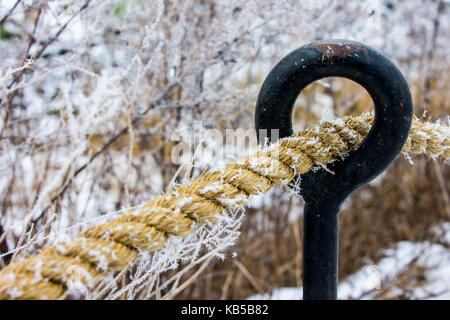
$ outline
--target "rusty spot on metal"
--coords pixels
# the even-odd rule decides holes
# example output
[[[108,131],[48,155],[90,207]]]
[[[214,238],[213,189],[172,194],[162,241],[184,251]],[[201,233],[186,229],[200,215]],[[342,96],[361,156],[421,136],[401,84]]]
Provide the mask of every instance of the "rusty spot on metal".
[[[325,58],[329,59],[335,57],[339,57],[343,59],[349,55],[353,53],[357,53],[363,49],[363,45],[356,43],[350,43],[352,44],[346,43],[317,43],[312,45],[312,47],[322,54]]]

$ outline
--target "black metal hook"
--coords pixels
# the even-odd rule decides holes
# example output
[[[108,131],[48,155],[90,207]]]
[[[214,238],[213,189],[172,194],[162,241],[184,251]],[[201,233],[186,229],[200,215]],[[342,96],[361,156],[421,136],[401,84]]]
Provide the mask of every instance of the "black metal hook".
[[[408,85],[402,74],[391,61],[378,51],[361,43],[345,40],[329,40],[310,43],[291,52],[280,61],[269,74],[263,84],[258,97],[255,116],[255,129],[278,129],[280,139],[293,133],[291,120],[294,104],[301,91],[309,84],[324,77],[343,77],[355,81],[366,89],[374,102],[375,110],[375,120],[369,133],[358,149],[353,151],[343,160],[333,162],[329,167],[333,174],[326,170],[319,170],[315,172],[309,172],[301,176],[300,193],[305,201],[304,216],[303,289],[304,299],[337,299],[338,217],[341,204],[353,191],[376,177],[396,158],[407,139],[412,119],[412,101]]]

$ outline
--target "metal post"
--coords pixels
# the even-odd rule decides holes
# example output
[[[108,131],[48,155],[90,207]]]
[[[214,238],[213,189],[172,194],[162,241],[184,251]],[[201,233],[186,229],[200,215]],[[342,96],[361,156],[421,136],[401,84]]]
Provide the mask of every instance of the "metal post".
[[[304,232],[303,239],[303,284],[304,290],[303,299],[308,300],[322,299],[333,300],[337,298],[338,246],[338,209],[334,203],[306,203],[304,210],[303,228]]]
[[[301,91],[309,84],[319,79],[334,76],[348,78],[362,85],[370,94],[375,106],[375,121],[369,133],[358,149],[351,152],[342,160],[336,160],[325,170],[312,171],[294,179],[300,179],[300,193],[305,201],[304,215],[303,272],[303,288],[304,300],[337,299],[338,247],[338,217],[341,204],[352,192],[377,176],[396,158],[407,139],[412,119],[412,100],[406,80],[392,62],[379,52],[360,43],[344,40],[330,40],[311,43],[295,50],[282,59],[269,74],[263,84],[258,97],[255,116],[255,129],[278,129],[280,139],[293,134],[291,118],[294,103]]]

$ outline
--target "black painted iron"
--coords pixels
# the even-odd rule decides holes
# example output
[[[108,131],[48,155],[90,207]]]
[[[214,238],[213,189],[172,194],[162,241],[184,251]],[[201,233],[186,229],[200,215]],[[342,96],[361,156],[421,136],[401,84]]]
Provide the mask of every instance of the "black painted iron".
[[[370,181],[386,169],[399,153],[408,136],[412,119],[412,101],[408,85],[401,73],[391,61],[378,51],[363,44],[345,40],[331,40],[310,43],[291,52],[280,61],[269,74],[263,84],[258,97],[255,118],[255,129],[278,129],[280,139],[293,133],[291,120],[294,103],[302,90],[311,83],[324,77],[343,77],[357,82],[367,90],[373,100],[375,108],[375,119],[369,134],[358,148],[349,153],[345,159],[335,161],[328,166],[327,170],[322,169],[301,175],[300,192],[305,201],[304,215],[303,276],[303,296],[306,300],[329,299],[337,299],[338,245],[338,217],[341,204],[353,191]]]

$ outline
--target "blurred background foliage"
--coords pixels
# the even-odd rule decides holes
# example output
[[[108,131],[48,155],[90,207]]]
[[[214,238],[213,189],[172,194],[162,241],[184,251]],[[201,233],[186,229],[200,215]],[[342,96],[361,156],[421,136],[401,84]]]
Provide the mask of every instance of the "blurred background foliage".
[[[1,203],[0,244],[2,253],[21,248],[0,258],[1,266],[37,252],[40,247],[69,238],[82,229],[83,221],[145,201],[215,165],[204,159],[195,159],[193,166],[180,166],[171,160],[171,151],[178,142],[171,138],[172,132],[193,127],[194,121],[201,121],[203,127],[220,129],[253,128],[254,107],[259,88],[274,64],[293,49],[315,40],[339,38],[361,41],[378,49],[394,61],[408,80],[413,97],[415,115],[422,119],[447,121],[450,107],[449,2],[436,0],[318,1],[244,1],[196,0],[130,1],[2,1],[0,5],[0,110],[2,120],[0,139],[0,199]],[[343,281],[366,265],[377,264],[399,241],[424,242],[450,248],[445,226],[450,221],[449,170],[447,165],[423,158],[399,156],[395,163],[378,178],[352,195],[344,204],[340,220],[339,280]],[[240,299],[269,292],[279,287],[301,287],[302,198],[277,188],[248,208],[240,239],[222,260],[210,260],[199,275],[196,268],[186,273],[183,279],[195,278],[175,297],[183,299]],[[292,118],[296,129],[312,126],[325,116],[357,115],[372,110],[372,101],[363,88],[349,80],[330,78],[311,84],[298,98]],[[417,292],[427,281],[428,266],[415,257],[410,262],[382,279],[381,289],[356,295],[350,298],[413,298],[450,297],[450,284],[447,276],[445,292]],[[182,264],[175,271],[162,274],[162,282],[186,266]],[[35,236],[39,240],[22,249],[23,243]],[[26,64],[32,58],[32,64],[25,69],[11,71]],[[132,280],[124,276],[118,287]]]

